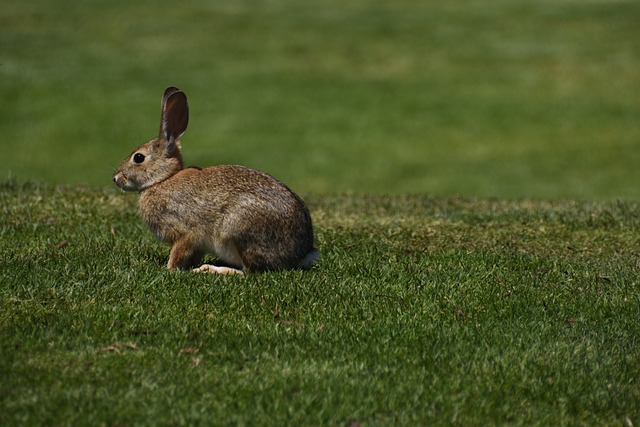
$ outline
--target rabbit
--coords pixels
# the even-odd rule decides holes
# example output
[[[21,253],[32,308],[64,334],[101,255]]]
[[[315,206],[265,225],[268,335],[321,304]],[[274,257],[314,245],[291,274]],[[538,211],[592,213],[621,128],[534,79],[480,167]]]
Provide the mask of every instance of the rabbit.
[[[139,191],[139,208],[144,219],[153,233],[161,240],[171,245],[167,266],[170,270],[190,268],[194,271],[215,274],[242,275],[246,273],[284,269],[309,268],[319,257],[319,251],[315,249],[312,222],[309,211],[303,200],[284,184],[266,173],[239,165],[222,165],[205,168],[184,168],[179,139],[186,130],[188,122],[188,106],[186,94],[172,85],[166,89],[162,98],[160,131],[159,136],[143,144],[126,157],[113,175],[113,181],[123,191]],[[205,254],[214,254],[218,259],[218,263],[200,265]]]

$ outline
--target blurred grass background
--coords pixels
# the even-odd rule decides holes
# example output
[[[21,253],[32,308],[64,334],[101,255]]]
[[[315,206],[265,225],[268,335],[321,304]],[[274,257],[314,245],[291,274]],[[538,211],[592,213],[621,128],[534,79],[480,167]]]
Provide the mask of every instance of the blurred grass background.
[[[136,146],[157,134],[160,96],[167,85],[179,85],[189,96],[192,119],[183,143],[186,164],[238,163],[265,170],[302,192],[418,193],[488,197],[640,199],[640,2],[608,0],[461,0],[430,2],[414,0],[315,0],[311,1],[273,0],[168,1],[8,0],[0,16],[0,124],[1,133],[0,178],[109,187],[115,166]]]

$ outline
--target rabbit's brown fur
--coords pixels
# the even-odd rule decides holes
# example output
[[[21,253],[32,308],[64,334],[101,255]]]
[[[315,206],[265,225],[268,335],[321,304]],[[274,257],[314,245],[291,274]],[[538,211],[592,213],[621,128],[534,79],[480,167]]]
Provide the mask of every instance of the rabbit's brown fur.
[[[206,253],[214,253],[227,268],[205,265],[195,270],[223,274],[240,274],[244,271],[257,271],[308,267],[320,254],[313,248],[313,229],[308,209],[302,200],[281,182],[265,173],[241,166],[222,165],[203,169],[193,168],[183,169],[180,143],[178,139],[186,129],[188,118],[186,94],[170,86],[163,97],[160,136],[142,145],[124,160],[114,175],[114,181],[121,189],[140,192],[139,206],[144,219],[158,238],[172,245],[168,265],[169,269],[198,267]]]

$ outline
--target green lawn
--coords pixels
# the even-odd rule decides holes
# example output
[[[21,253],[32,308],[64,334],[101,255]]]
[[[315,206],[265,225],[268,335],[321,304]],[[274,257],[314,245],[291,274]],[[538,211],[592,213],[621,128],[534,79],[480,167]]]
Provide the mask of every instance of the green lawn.
[[[149,1],[9,0],[0,13],[0,332],[0,425],[451,425],[640,425],[640,416],[640,100],[640,2],[633,0],[457,0],[445,2],[358,0],[296,2],[291,0]],[[301,194],[310,206],[322,259],[313,269],[235,277],[214,277],[165,270],[168,248],[155,240],[136,211],[136,195],[119,193],[111,183],[111,174],[125,155],[158,132],[160,96],[167,85],[179,85],[190,96],[190,127],[182,141],[187,165],[238,163],[271,172]]]
[[[0,124],[3,136],[0,175],[53,183],[108,185],[111,172],[125,154],[157,133],[160,97],[166,85],[178,85],[190,95],[191,123],[183,142],[189,164],[239,163],[272,172],[299,191],[313,193],[403,193],[521,198],[640,199],[640,160],[640,48],[640,3],[636,1],[512,0],[424,2],[412,0],[356,0],[299,2],[288,0],[243,0],[170,2],[9,0],[0,17]]]
[[[640,205],[633,203],[520,202],[415,196],[308,196],[323,257],[313,270],[259,274],[237,279],[165,270],[168,248],[155,241],[136,213],[135,196],[83,188],[34,186],[9,183],[0,188],[0,213],[3,219],[0,246],[0,425],[187,425],[210,424],[253,425],[480,425],[493,424],[630,426],[640,422],[640,346]]]

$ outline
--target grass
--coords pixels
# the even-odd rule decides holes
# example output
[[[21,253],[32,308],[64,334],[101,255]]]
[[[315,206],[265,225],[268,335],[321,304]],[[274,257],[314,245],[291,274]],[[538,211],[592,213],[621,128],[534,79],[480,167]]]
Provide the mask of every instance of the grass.
[[[297,2],[289,0],[170,1],[8,1],[0,17],[0,148],[0,425],[489,425],[639,425],[640,241],[639,73],[640,2],[632,0],[509,0],[436,2],[363,0]],[[172,83],[188,92],[191,107],[190,128],[182,140],[187,164],[237,163],[269,171],[306,197],[311,209],[322,259],[312,270],[252,275],[241,280],[165,271],[168,248],[155,241],[136,212],[135,197],[104,189],[121,158],[156,133],[161,91]]]
[[[136,146],[156,134],[160,94],[168,84],[178,85],[190,95],[191,123],[183,142],[188,164],[240,163],[271,172],[305,193],[403,193],[486,197],[614,200],[618,198],[638,200],[640,117],[640,54],[636,41],[640,35],[640,5],[637,1],[511,0],[435,2],[363,0],[298,2],[292,1],[189,1],[176,8],[172,2],[127,1],[97,2],[35,0],[27,2],[9,1],[0,18],[0,124],[3,134],[0,176],[55,183],[105,186],[118,162]]]
[[[249,424],[274,425],[469,425],[490,424],[565,425],[634,425],[639,422],[640,293],[639,282],[640,207],[631,202],[546,202],[412,196],[307,195],[323,257],[313,270],[258,274],[243,278],[217,277],[165,271],[168,248],[155,241],[136,213],[135,196],[83,187],[59,187],[7,182],[0,189],[2,224],[0,246],[0,422],[4,425],[140,425]]]

